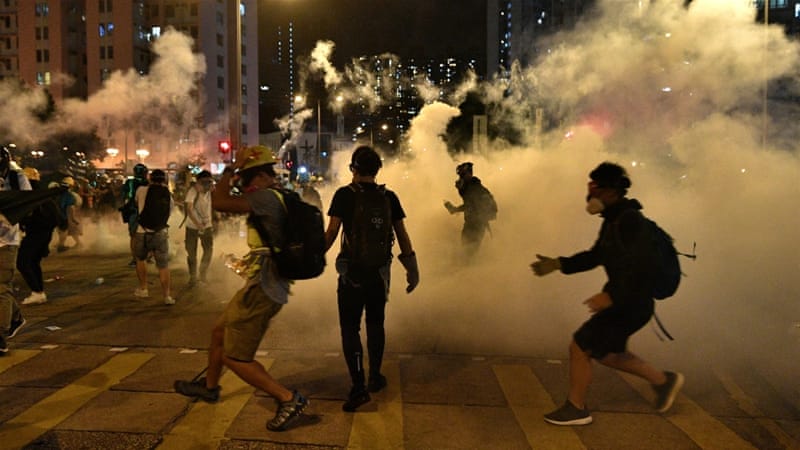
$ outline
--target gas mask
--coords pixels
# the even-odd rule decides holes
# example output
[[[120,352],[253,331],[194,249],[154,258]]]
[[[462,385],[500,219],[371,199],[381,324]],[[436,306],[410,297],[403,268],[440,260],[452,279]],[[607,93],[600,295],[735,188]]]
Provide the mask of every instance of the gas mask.
[[[585,209],[589,214],[593,215],[600,214],[604,210],[605,206],[602,201],[595,197],[588,197]]]

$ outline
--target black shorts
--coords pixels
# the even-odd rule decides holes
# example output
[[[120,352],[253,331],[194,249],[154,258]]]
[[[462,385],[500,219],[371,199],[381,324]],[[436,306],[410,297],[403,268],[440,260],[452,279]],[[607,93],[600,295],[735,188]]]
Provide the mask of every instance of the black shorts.
[[[574,333],[573,337],[577,345],[595,359],[601,359],[610,353],[621,353],[626,351],[628,338],[648,323],[653,313],[653,308],[626,309],[611,307],[595,314]]]

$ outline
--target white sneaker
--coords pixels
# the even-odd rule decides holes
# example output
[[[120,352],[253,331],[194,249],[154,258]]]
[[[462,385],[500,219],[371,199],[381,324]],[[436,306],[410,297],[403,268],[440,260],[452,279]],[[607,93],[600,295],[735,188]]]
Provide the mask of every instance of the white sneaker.
[[[134,292],[134,296],[140,298],[145,298],[149,297],[149,293],[147,288],[136,288]]]
[[[30,296],[26,297],[22,302],[23,305],[29,305],[42,304],[47,302],[47,298],[45,292],[32,292]]]
[[[175,299],[170,296],[166,296],[164,300],[164,303],[167,305],[174,305],[176,302],[175,303]]]

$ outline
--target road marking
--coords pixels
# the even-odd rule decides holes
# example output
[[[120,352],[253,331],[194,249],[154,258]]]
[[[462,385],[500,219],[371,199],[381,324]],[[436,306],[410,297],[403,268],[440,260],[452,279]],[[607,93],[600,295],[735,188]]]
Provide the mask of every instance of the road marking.
[[[164,437],[159,449],[167,450],[180,449],[217,449],[224,438],[227,430],[254,393],[255,388],[242,380],[232,370],[227,370],[220,379],[221,396],[217,404],[211,404],[199,400],[192,405],[188,413]],[[269,370],[275,360],[256,358],[264,366],[265,370]]]
[[[751,450],[756,448],[708,413],[693,401],[682,394],[678,394],[670,411],[663,416],[674,425],[683,431],[686,435],[703,449],[714,449],[727,450],[744,449]],[[622,378],[644,398],[652,401],[653,393],[650,385],[634,375],[619,372]]]
[[[70,384],[48,396],[17,416],[0,425],[0,440],[5,448],[21,448],[57,425],[67,418],[92,399],[137,370],[155,355],[148,353],[125,353],[114,356],[102,365]]]
[[[400,373],[398,361],[385,361],[382,370],[388,381],[387,387],[381,392],[371,395],[373,400],[377,405],[377,411],[361,412],[354,413],[347,449],[355,449],[379,448],[384,449],[402,449],[404,440],[403,415],[403,406],[400,382]]]
[[[36,350],[14,349],[0,359],[0,373],[4,372],[12,367],[21,363],[41,353],[41,350]]]
[[[572,428],[551,425],[545,422],[542,416],[556,407],[550,396],[528,366],[522,365],[494,365],[493,370],[502,390],[519,425],[525,434],[531,448],[542,449],[586,449],[584,445]]]
[[[800,448],[800,444],[787,433],[773,420],[767,417],[758,407],[753,399],[745,393],[729,374],[719,372],[715,370],[715,375],[720,381],[725,389],[744,412],[745,412],[775,437],[778,442],[785,448],[789,449],[794,448]]]

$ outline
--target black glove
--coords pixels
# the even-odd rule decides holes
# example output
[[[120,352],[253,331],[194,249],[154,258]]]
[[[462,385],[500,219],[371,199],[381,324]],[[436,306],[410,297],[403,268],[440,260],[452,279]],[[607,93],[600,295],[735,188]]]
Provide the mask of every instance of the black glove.
[[[406,277],[408,285],[406,289],[407,293],[412,292],[419,283],[419,274],[418,265],[415,252],[413,252],[407,255],[400,254],[398,258],[406,271]]]

